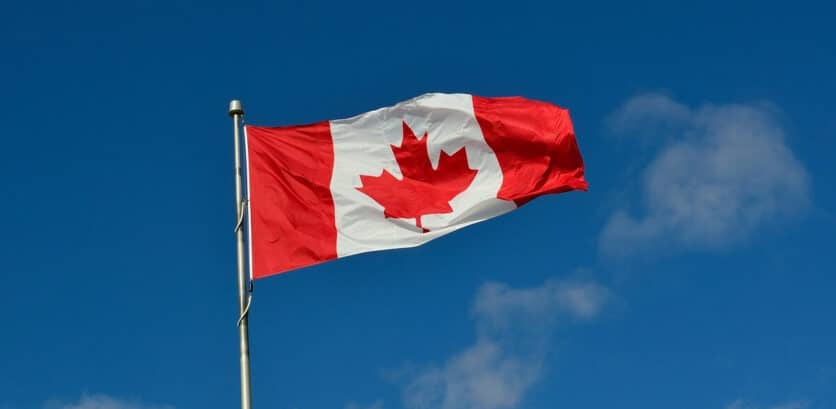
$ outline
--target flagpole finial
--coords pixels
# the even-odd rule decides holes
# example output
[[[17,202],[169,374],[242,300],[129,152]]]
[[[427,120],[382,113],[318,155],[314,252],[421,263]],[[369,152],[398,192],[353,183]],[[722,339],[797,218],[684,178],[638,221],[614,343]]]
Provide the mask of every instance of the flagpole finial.
[[[241,101],[239,100],[231,100],[229,106],[229,114],[230,116],[239,115],[243,115],[244,113],[243,107]]]

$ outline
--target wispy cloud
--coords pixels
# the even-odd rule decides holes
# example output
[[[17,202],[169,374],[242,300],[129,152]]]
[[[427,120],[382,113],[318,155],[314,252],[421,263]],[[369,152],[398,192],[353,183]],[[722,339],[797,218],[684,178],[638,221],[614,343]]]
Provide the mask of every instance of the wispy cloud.
[[[383,402],[382,400],[378,400],[368,405],[364,405],[352,402],[346,405],[344,409],[383,409]]]
[[[595,283],[552,280],[533,288],[516,289],[501,283],[486,283],[479,289],[472,307],[472,312],[476,326],[476,342],[454,355],[441,365],[427,368],[413,375],[404,390],[404,405],[411,409],[508,409],[518,407],[527,391],[541,378],[550,333],[560,318],[589,319],[598,314],[607,298],[607,290]]]
[[[70,403],[50,402],[45,405],[45,409],[174,409],[174,406],[148,404],[137,401],[117,399],[103,394],[97,394],[93,395],[83,395],[78,402]]]
[[[737,400],[726,406],[726,409],[805,409],[809,407],[808,403],[804,401],[791,401],[776,405],[769,406],[765,407],[752,404],[743,400]]]
[[[683,124],[690,122],[693,114],[690,108],[665,95],[657,93],[637,95],[628,100],[617,110],[609,115],[606,121],[608,128],[615,133],[632,137],[638,136],[645,137],[652,137],[657,140],[661,137],[669,136],[682,128]]]
[[[626,256],[662,249],[719,249],[744,241],[760,227],[796,217],[810,206],[810,183],[808,173],[786,143],[783,129],[776,117],[774,108],[764,105],[705,105],[694,110],[660,93],[636,96],[610,116],[609,123],[613,130],[622,133],[656,132],[661,134],[672,133],[677,137],[666,145],[645,168],[639,184],[641,195],[638,208],[632,211],[625,207],[615,210],[604,227],[599,239],[601,252],[608,256]]]

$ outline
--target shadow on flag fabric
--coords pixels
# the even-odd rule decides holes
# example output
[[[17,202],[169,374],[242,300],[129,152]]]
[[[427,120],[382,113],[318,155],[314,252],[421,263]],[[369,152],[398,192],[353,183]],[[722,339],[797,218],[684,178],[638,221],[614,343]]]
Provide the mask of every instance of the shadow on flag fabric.
[[[371,251],[417,246],[471,224],[509,212],[540,195],[587,189],[583,162],[567,110],[548,103],[517,97],[489,98],[468,95],[434,93],[346,119],[283,127],[245,126],[250,219],[250,258],[253,278],[260,278],[338,258]]]

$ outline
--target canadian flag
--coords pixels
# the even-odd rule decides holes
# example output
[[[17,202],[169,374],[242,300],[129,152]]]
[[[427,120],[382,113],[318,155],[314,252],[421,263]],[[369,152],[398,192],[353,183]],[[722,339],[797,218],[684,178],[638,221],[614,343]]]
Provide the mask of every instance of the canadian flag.
[[[489,98],[468,95],[433,93],[350,118],[298,126],[276,127],[246,126],[251,275],[256,279],[329,260],[370,251],[417,246],[466,226],[508,212],[538,196],[587,188],[583,165],[568,111],[551,104],[517,97]]]

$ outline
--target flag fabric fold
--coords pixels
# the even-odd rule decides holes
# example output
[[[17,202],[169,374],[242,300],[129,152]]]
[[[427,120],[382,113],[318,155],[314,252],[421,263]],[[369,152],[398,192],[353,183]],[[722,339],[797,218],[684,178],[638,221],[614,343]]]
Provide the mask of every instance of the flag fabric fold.
[[[256,279],[341,257],[372,251],[416,246],[474,223],[508,212],[541,195],[587,189],[583,164],[568,111],[551,104],[518,97],[487,98],[461,94],[429,94],[350,118],[298,126],[272,127],[245,126],[250,225],[250,259],[252,276]]]

